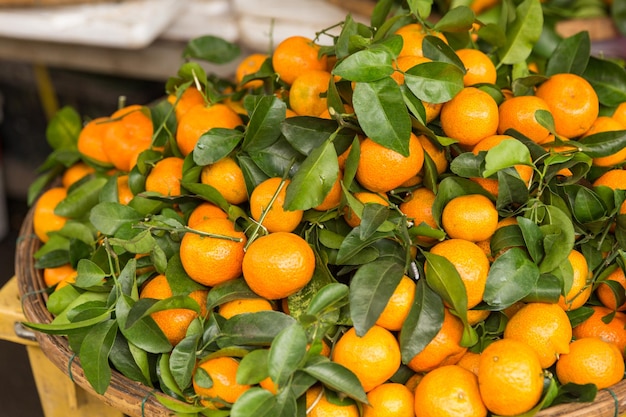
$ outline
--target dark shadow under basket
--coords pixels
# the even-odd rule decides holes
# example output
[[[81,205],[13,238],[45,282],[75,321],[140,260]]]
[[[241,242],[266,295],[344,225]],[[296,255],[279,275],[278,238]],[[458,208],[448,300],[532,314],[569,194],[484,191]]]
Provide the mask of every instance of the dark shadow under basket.
[[[132,380],[113,370],[110,386],[104,395],[97,395],[84,376],[79,360],[69,348],[67,340],[63,337],[36,332],[37,340],[43,352],[50,360],[79,386],[102,399],[102,401],[131,417],[155,417],[168,416],[172,413],[158,401],[154,396],[164,394],[142,384]],[[31,208],[22,226],[16,249],[15,269],[25,317],[28,321],[38,323],[49,323],[53,318],[46,308],[46,294],[41,271],[35,268],[33,255],[42,245],[33,232],[32,221],[33,212]],[[617,417],[626,413],[626,379],[610,388],[599,391],[593,403],[572,403],[553,406],[535,415],[541,417]]]

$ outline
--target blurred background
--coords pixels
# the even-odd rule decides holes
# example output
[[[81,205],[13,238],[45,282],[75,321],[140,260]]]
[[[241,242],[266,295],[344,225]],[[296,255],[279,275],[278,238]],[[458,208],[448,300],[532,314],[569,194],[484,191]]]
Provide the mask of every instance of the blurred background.
[[[64,106],[73,106],[85,119],[110,114],[117,108],[119,96],[125,96],[128,103],[147,103],[164,95],[164,81],[175,74],[182,61],[181,55],[187,41],[201,35],[215,35],[240,45],[244,54],[253,51],[267,52],[282,39],[295,34],[314,37],[316,32],[340,22],[349,11],[356,20],[366,22],[375,4],[372,0],[99,0],[0,0],[0,266],[0,286],[4,286],[14,275],[15,242],[19,237],[19,230],[28,209],[26,199],[29,186],[37,176],[37,170],[50,152],[45,135],[47,123],[57,110]],[[25,346],[0,339],[0,373],[4,381],[0,396],[0,417],[44,417]],[[557,6],[550,8],[551,17],[562,13],[558,30],[564,36],[588,29],[592,36],[594,53],[626,60],[626,40],[616,25],[611,19],[607,3],[599,0],[595,9],[568,16],[575,9],[561,0],[549,0]],[[206,68],[221,77],[231,77],[238,62]],[[474,0],[462,0],[469,6]]]

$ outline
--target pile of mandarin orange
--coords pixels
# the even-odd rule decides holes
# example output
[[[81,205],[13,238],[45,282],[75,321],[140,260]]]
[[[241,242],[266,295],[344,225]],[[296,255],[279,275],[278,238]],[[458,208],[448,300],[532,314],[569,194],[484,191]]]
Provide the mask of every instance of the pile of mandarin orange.
[[[425,302],[416,298],[417,275],[408,267],[375,324],[362,336],[348,322],[334,326],[323,339],[321,355],[353,372],[367,396],[367,404],[350,401],[337,402],[333,386],[317,382],[304,391],[308,416],[393,416],[397,417],[519,415],[537,407],[544,394],[544,380],[555,377],[560,384],[594,384],[599,389],[609,388],[623,379],[626,342],[625,279],[623,266],[613,259],[601,281],[593,275],[585,254],[574,248],[567,258],[573,271],[571,283],[554,302],[520,301],[500,311],[475,308],[482,303],[491,264],[504,253],[492,253],[490,241],[498,229],[518,226],[518,216],[502,216],[496,207],[499,186],[497,178],[470,178],[487,192],[461,195],[447,202],[438,220],[432,215],[437,189],[424,182],[425,158],[431,159],[441,179],[450,174],[450,164],[459,153],[468,152],[478,155],[515,138],[506,133],[513,129],[550,152],[577,152],[566,143],[595,133],[626,130],[626,102],[608,114],[600,115],[598,96],[590,84],[580,75],[565,73],[550,76],[529,94],[517,96],[505,89],[500,103],[479,86],[496,84],[497,70],[489,55],[470,47],[455,51],[465,67],[464,88],[445,103],[424,103],[427,124],[434,123],[455,144],[443,146],[415,129],[410,137],[407,157],[387,148],[366,137],[359,137],[360,150],[352,184],[341,184],[350,149],[338,156],[339,176],[320,205],[309,210],[286,210],[283,206],[291,175],[269,177],[251,186],[235,152],[198,170],[197,182],[215,188],[231,207],[240,208],[236,216],[208,200],[172,207],[185,220],[188,230],[179,242],[180,261],[186,274],[203,287],[189,294],[201,306],[200,313],[186,309],[168,309],[151,314],[173,348],[185,338],[191,322],[217,314],[227,320],[237,315],[273,309],[289,315],[288,299],[306,287],[322,267],[317,248],[302,230],[311,212],[323,212],[354,229],[361,224],[360,214],[347,203],[348,196],[367,206],[378,205],[402,215],[409,228],[421,225],[443,232],[443,237],[414,236],[413,258],[423,251],[444,257],[455,267],[466,289],[468,322],[477,329],[496,313],[503,318],[501,331],[487,343],[468,346],[463,341],[464,323],[446,301],[442,322],[431,339],[415,357],[403,359],[399,339],[405,321],[414,305]],[[212,102],[193,83],[183,91],[171,91],[168,99],[176,115],[175,141],[157,149],[153,145],[154,126],[148,110],[137,104],[127,105],[108,116],[87,121],[75,142],[82,159],[65,170],[62,185],[44,191],[34,206],[34,231],[44,244],[70,220],[53,212],[75,183],[95,175],[116,176],[118,204],[129,205],[138,193],[130,190],[129,174],[145,150],[161,152],[161,157],[148,168],[143,192],[174,198],[189,193],[181,184],[185,167],[201,136],[214,128],[236,129],[246,125],[247,113],[237,95],[226,92],[220,102]],[[286,102],[286,117],[337,118],[329,110],[326,95],[336,60],[321,53],[314,40],[295,35],[279,43],[271,54],[255,54],[245,57],[237,69],[234,93],[263,89],[263,80],[249,79],[264,65],[270,65],[282,87],[275,95]],[[254,386],[237,380],[240,356],[211,355],[199,358],[196,369],[203,368],[213,381],[210,389],[194,380],[195,400],[209,408],[226,410]],[[427,35],[445,36],[414,22],[397,29],[404,46],[394,61],[393,79],[402,86],[405,71],[430,60],[422,55],[422,39]],[[626,148],[613,154],[593,159],[593,167],[603,171],[589,188],[604,186],[614,190],[626,190]],[[230,300],[210,310],[205,307],[210,289],[236,279],[243,280],[256,296]],[[154,272],[141,285],[140,298],[166,299],[173,294],[165,274]],[[76,282],[76,265],[66,264],[43,270],[46,285],[58,289]],[[514,166],[518,175],[529,187],[537,173],[531,164]],[[550,113],[555,123],[552,132],[534,117],[539,109]],[[570,313],[585,308],[589,317],[572,327]],[[279,394],[280,388],[268,376],[258,383],[262,388]],[[345,103],[346,115],[354,112],[350,103]],[[236,219],[248,217],[245,229]],[[626,214],[624,203],[615,215]],[[563,178],[573,174],[563,169]]]

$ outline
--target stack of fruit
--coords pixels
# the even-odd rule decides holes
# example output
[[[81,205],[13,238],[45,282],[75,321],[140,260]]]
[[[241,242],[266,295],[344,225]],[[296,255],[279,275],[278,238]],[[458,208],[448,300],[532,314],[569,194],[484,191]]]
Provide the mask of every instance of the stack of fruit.
[[[162,402],[183,415],[232,416],[358,415],[371,416],[443,416],[530,415],[565,401],[593,401],[598,390],[617,385],[624,376],[625,327],[626,169],[626,71],[617,63],[589,56],[589,37],[582,33],[561,41],[549,60],[528,62],[541,32],[542,10],[539,0],[525,0],[496,24],[482,24],[468,7],[453,8],[434,25],[427,22],[431,4],[412,2],[405,9],[383,0],[376,5],[369,27],[346,17],[329,47],[296,35],[283,41],[269,54],[244,57],[233,81],[208,76],[194,58],[229,60],[239,53],[236,47],[212,36],[193,40],[185,51],[186,61],[166,85],[167,98],[150,106],[121,103],[115,114],[83,122],[73,109],[63,109],[51,123],[46,135],[54,149],[31,193],[33,198],[62,173],[63,185],[46,189],[34,204],[33,229],[44,245],[33,255],[49,287],[48,309],[56,316],[52,323],[26,323],[38,331],[66,335],[95,391],[106,392],[112,369],[172,396]]]

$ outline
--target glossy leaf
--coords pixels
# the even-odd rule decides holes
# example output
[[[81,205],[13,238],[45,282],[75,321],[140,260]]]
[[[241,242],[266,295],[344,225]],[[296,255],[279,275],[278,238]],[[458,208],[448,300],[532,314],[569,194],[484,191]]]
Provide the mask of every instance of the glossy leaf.
[[[237,315],[226,321],[223,326],[221,340],[222,345],[267,345],[269,346],[278,333],[295,322],[295,319],[283,313],[275,311],[262,311],[243,315]]]
[[[217,128],[213,128],[201,135],[193,150],[193,159],[196,164],[200,166],[206,166],[214,163],[229,155],[241,141],[243,137],[243,133],[235,129]]]
[[[280,331],[273,340],[269,350],[268,365],[269,375],[274,382],[279,386],[286,384],[288,380],[303,362],[306,355],[308,341],[306,333],[303,327],[299,323],[295,323]]]
[[[585,70],[590,56],[591,46],[590,33],[586,31],[582,31],[578,33],[562,40],[549,59],[547,63],[545,72],[547,76],[553,75],[559,73],[573,73],[581,76]]]
[[[66,198],[55,207],[55,213],[63,217],[76,218],[80,218],[88,214],[93,206],[95,206],[99,201],[99,195],[100,191],[107,181],[107,179],[103,177],[95,177],[83,183],[82,183],[77,187],[70,190]]]
[[[483,173],[483,177],[488,177],[494,174],[498,171],[508,167],[513,167],[518,164],[529,165],[531,164],[531,158],[528,148],[520,142],[516,140],[505,140],[492,148],[489,149],[485,157],[485,169]]]
[[[367,398],[361,384],[355,374],[343,366],[335,362],[329,360],[324,358],[307,365],[303,369],[306,373],[314,377],[334,390],[344,393],[347,396],[361,402],[367,402]]]
[[[385,78],[392,74],[394,70],[392,66],[392,55],[385,48],[371,48],[355,52],[348,56],[337,64],[333,70],[333,74],[340,77],[351,81],[360,82],[373,82]]]
[[[248,152],[253,152],[264,148],[275,142],[279,137],[281,130],[281,123],[285,120],[286,104],[281,100],[273,96],[263,96],[257,100],[250,116],[250,120],[246,128],[245,137],[241,148]]]
[[[444,257],[430,252],[425,252],[426,262],[424,267],[426,280],[427,284],[443,299],[445,303],[460,314],[464,314],[467,310],[467,295],[465,286],[458,272],[452,263]]]
[[[169,352],[172,348],[168,340],[156,324],[153,319],[148,316],[135,323],[132,327],[127,327],[127,318],[135,302],[133,299],[126,295],[123,295],[118,298],[115,309],[117,321],[119,325],[120,330],[129,341],[148,352],[157,353]]]
[[[191,384],[193,374],[196,364],[197,354],[199,339],[199,334],[188,336],[181,340],[173,349],[170,355],[169,362],[169,369],[174,380],[179,388],[183,389]]]
[[[316,315],[327,309],[331,308],[347,298],[349,294],[349,287],[341,283],[331,283],[321,288],[312,298],[306,310],[307,314]]]
[[[545,256],[539,266],[541,272],[548,272],[559,266],[567,257],[574,246],[575,234],[572,222],[562,210],[554,206],[546,206],[546,219],[541,226],[542,232],[544,235],[544,242]]]
[[[231,409],[230,416],[235,417],[255,417],[274,416],[273,409],[276,403],[276,397],[268,391],[259,387],[252,387],[244,392]]]
[[[405,84],[420,100],[433,104],[446,102],[450,100],[463,89],[463,72],[458,66],[444,62],[426,62],[409,69],[405,74]]]
[[[622,66],[610,60],[602,59],[591,56],[588,64],[583,76],[592,86],[598,95],[600,103],[606,106],[616,106],[620,103],[626,101],[626,69]]]
[[[82,122],[80,116],[75,109],[70,106],[64,106],[56,112],[46,127],[46,138],[48,143],[52,149],[61,149],[76,148],[77,140],[82,127]]]
[[[515,64],[524,61],[530,54],[534,45],[541,35],[543,24],[543,12],[539,0],[525,0],[516,7],[515,20],[511,26],[506,29],[506,37],[507,41],[505,46],[498,50],[501,64]]]
[[[81,366],[84,372],[86,378],[97,393],[102,395],[108,388],[112,374],[108,359],[109,353],[114,343],[117,330],[117,322],[112,319],[100,323],[92,328],[87,334],[82,342],[79,354],[81,361]]]
[[[393,258],[384,258],[374,262],[363,265],[357,270],[350,283],[350,312],[354,327],[358,336],[363,336],[374,324],[386,306],[394,291],[398,285],[404,274],[404,265]]]
[[[597,133],[587,136],[579,141],[580,149],[592,158],[602,157],[612,155],[625,148],[626,146],[626,130],[620,130],[616,131],[610,131]]]
[[[539,270],[536,265],[532,262],[522,250],[514,247],[508,250],[495,259],[490,268],[488,275],[483,298],[490,306],[502,309],[509,306],[525,297],[535,286],[539,278]]]
[[[212,287],[209,291],[207,299],[207,309],[211,310],[221,304],[238,299],[249,298],[259,298],[249,287],[243,278],[238,278],[236,279],[227,281]]]
[[[427,285],[425,279],[418,279],[416,286],[414,302],[402,328],[399,337],[403,363],[408,363],[412,358],[423,350],[428,343],[432,340],[442,327],[444,315],[444,306],[442,298]]]
[[[246,384],[248,385],[257,384],[269,376],[268,367],[269,349],[255,349],[248,353],[241,360],[237,372],[236,379],[239,384]]]
[[[226,41],[222,38],[211,35],[207,35],[195,38],[188,42],[182,54],[183,58],[195,58],[217,64],[224,64],[232,61],[239,56],[241,52],[240,47],[235,44]]]
[[[142,219],[142,215],[130,207],[118,203],[110,202],[104,202],[98,204],[92,208],[89,217],[90,222],[101,232],[108,235],[114,235],[117,230],[124,225],[138,221]]]
[[[366,135],[374,141],[407,157],[409,149],[409,139],[411,128],[411,124],[408,112],[402,100],[402,95],[400,88],[392,78],[384,78],[377,81],[357,83],[354,90],[353,101],[355,112]]]

